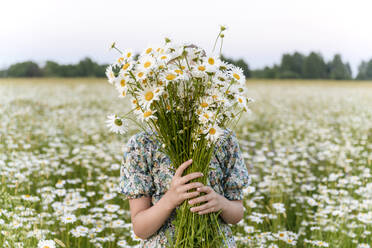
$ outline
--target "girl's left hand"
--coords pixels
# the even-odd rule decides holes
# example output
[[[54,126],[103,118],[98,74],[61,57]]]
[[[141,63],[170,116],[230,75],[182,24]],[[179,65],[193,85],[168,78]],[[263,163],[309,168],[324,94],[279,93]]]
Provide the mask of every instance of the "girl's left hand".
[[[209,186],[203,186],[199,188],[197,188],[197,191],[206,193],[205,195],[198,197],[188,201],[191,205],[202,202],[208,202],[206,203],[196,207],[192,207],[190,210],[193,212],[198,212],[200,215],[218,211],[224,208],[226,200],[227,200],[225,197],[217,193]]]

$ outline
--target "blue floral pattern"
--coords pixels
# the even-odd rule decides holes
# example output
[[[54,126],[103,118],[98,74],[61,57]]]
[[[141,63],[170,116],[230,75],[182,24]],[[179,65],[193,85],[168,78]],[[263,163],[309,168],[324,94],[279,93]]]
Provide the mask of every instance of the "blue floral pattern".
[[[149,130],[135,134],[131,137],[126,145],[120,169],[120,191],[124,199],[133,199],[145,196],[151,197],[153,205],[160,199],[169,188],[174,172],[171,167],[171,161],[167,155],[159,151],[160,142],[152,138],[153,132]],[[251,183],[251,179],[243,159],[237,138],[234,132],[229,129],[224,129],[222,135],[217,141],[211,161],[210,165],[212,168],[209,173],[207,182],[215,191],[230,200],[243,200],[243,188],[247,186]],[[169,230],[171,234],[174,234],[174,227],[171,222],[175,216],[175,210],[173,210],[170,216],[159,230],[146,240],[141,240],[141,246],[155,248],[165,247],[167,243],[166,231]],[[228,247],[236,247],[235,241],[230,226],[219,217],[220,226],[225,234]]]

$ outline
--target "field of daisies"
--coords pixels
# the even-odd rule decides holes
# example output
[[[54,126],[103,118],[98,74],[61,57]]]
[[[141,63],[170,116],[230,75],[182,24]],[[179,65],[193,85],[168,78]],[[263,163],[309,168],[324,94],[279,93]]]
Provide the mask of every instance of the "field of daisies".
[[[279,82],[261,81],[247,81],[248,95],[256,101],[250,105],[252,113],[243,117],[235,130],[253,183],[245,190],[244,206],[246,210],[244,220],[233,227],[238,247],[282,248],[287,247],[324,247],[357,248],[372,247],[372,83],[305,81],[283,81]],[[129,104],[117,101],[117,92],[103,79],[5,79],[0,82],[0,247],[40,247],[44,248],[65,247],[77,248],[84,247],[138,247],[138,239],[131,230],[129,206],[118,193],[120,164],[125,144],[129,137],[138,131],[134,125],[126,136],[109,133],[105,124],[106,116],[110,113],[127,112]]]

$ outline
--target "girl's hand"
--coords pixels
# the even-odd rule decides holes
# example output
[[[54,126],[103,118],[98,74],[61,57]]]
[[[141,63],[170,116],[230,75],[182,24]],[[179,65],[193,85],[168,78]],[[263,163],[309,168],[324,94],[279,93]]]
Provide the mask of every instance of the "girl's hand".
[[[174,175],[172,179],[170,187],[166,194],[170,204],[170,207],[173,209],[180,205],[184,200],[196,197],[201,193],[197,191],[191,192],[187,192],[193,188],[202,187],[203,183],[197,182],[187,183],[191,180],[203,176],[202,172],[196,172],[192,173],[182,176],[184,170],[192,163],[192,158],[179,166]]]
[[[223,196],[217,193],[209,186],[204,186],[197,189],[197,191],[201,192],[205,192],[206,194],[197,198],[190,200],[189,199],[189,204],[193,205],[194,204],[203,202],[207,201],[208,202],[204,204],[196,207],[192,207],[190,210],[193,212],[197,212],[200,214],[204,214],[218,211],[225,208],[227,201],[227,199]]]

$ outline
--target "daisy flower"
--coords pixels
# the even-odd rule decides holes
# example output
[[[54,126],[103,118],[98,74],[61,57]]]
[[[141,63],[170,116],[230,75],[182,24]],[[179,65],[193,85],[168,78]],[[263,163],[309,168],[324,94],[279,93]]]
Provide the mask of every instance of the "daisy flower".
[[[205,58],[206,70],[206,72],[214,73],[218,71],[221,61],[218,57],[219,56],[214,55],[210,55]]]
[[[123,247],[123,248],[128,246],[127,242],[125,241],[127,240],[121,240],[117,242],[117,244],[119,247]]]
[[[127,132],[128,130],[128,125],[123,118],[118,117],[116,114],[112,114],[108,116],[107,115],[108,120],[106,120],[107,127],[109,127],[111,132],[123,134]]]
[[[127,94],[129,78],[122,75],[119,75],[115,81],[115,87],[119,93],[119,97],[122,98],[126,96]]]
[[[156,111],[149,109],[148,109],[143,112],[141,110],[141,115],[140,113],[139,118],[142,122],[146,122],[152,119],[156,120],[158,118],[153,114],[157,111],[155,110]]]
[[[209,110],[200,112],[199,116],[198,117],[199,121],[204,124],[208,124],[208,122],[211,122],[214,118],[215,114],[211,111],[207,111]]]
[[[73,214],[67,214],[63,216],[62,215],[62,219],[61,217],[63,223],[65,224],[70,223],[74,223],[76,220],[76,216]]]
[[[124,58],[127,60],[128,60],[132,59],[134,54],[132,50],[133,49],[128,49],[124,51],[123,54]]]
[[[55,247],[55,242],[52,240],[40,240],[38,243],[38,248],[55,248],[56,246]]]
[[[139,60],[140,61],[138,69],[141,70],[148,72],[149,71],[156,66],[155,60],[152,56],[148,55],[144,55],[146,56],[141,56]]]
[[[240,83],[238,84],[244,85],[246,81],[245,78],[244,74],[242,69],[238,67],[233,67],[233,68],[230,73],[231,77],[238,82]]]
[[[143,70],[139,65],[139,68],[137,64],[136,73],[135,71],[135,76],[137,80],[141,81],[145,79],[146,79],[146,74],[147,74],[145,70]]]
[[[106,68],[106,72],[105,73],[108,79],[108,82],[111,84],[113,84],[115,80],[115,74],[114,74],[112,65],[110,65]]]
[[[208,126],[207,126],[204,131],[205,134],[207,134],[206,136],[207,140],[208,140],[213,143],[217,141],[218,138],[222,135],[223,131],[217,124],[212,125]]]
[[[144,106],[144,108],[149,108],[153,101],[159,100],[159,96],[162,92],[160,87],[152,86],[148,86],[150,87],[145,87],[143,90],[138,93],[139,103],[142,106]]]
[[[246,97],[239,95],[237,95],[236,98],[236,100],[238,104],[241,108],[246,110],[247,108],[247,101]]]
[[[178,79],[177,76],[179,76],[175,73],[171,71],[170,71],[166,73],[165,73],[162,79],[162,81],[165,81],[166,83],[166,84],[172,81],[174,81]]]

